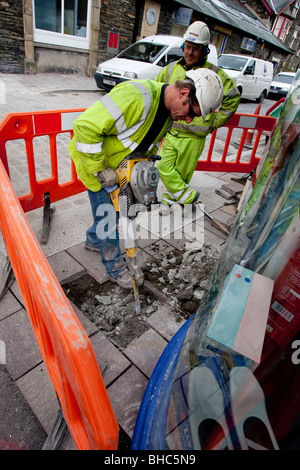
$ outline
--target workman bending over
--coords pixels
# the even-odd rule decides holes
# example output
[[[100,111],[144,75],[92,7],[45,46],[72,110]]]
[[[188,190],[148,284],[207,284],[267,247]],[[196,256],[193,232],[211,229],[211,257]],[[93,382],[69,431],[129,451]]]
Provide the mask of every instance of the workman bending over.
[[[108,276],[124,288],[132,288],[132,277],[120,250],[118,230],[118,215],[114,208],[110,195],[106,189],[118,182],[118,174],[114,171],[125,158],[134,151],[141,151],[148,155],[155,154],[153,147],[165,135],[173,120],[191,122],[194,117],[202,115],[198,100],[203,90],[207,93],[211,113],[219,106],[222,100],[222,84],[218,76],[213,72],[207,70],[196,72],[187,73],[187,79],[170,85],[150,80],[141,80],[122,82],[105,95],[79,116],[73,123],[74,136],[69,145],[69,151],[74,162],[78,177],[87,188],[94,220],[93,225],[87,230],[85,248],[94,251],[99,251]],[[99,222],[102,228],[104,218],[110,230],[105,233],[105,238],[97,228]],[[137,284],[143,283],[143,273],[139,270],[135,275]],[[217,88],[218,100],[214,92]],[[111,210],[105,211],[104,205]]]
[[[206,24],[200,21],[196,21],[189,26],[183,37],[184,41],[183,48],[183,58],[164,67],[156,77],[157,81],[171,84],[183,79],[189,70],[213,70],[220,78],[223,84],[224,96],[218,113],[208,111],[205,116],[197,117],[191,122],[175,121],[164,139],[160,152],[161,159],[157,164],[160,177],[168,192],[163,194],[163,201],[166,205],[162,205],[162,213],[167,213],[169,206],[175,203],[186,204],[195,203],[199,195],[189,184],[205,144],[206,136],[214,130],[222,126],[229,121],[237,109],[240,102],[240,94],[233,80],[220,68],[207,61],[207,57],[209,53],[210,33]],[[199,103],[202,109],[201,97]],[[203,101],[206,96],[202,96]]]

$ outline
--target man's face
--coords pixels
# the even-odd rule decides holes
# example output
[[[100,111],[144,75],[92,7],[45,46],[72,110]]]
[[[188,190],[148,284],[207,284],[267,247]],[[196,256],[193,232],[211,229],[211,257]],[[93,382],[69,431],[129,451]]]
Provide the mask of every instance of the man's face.
[[[186,63],[188,67],[191,67],[197,64],[200,59],[201,54],[203,47],[203,46],[187,41],[185,41],[184,46],[184,58]]]
[[[173,120],[176,121],[182,120],[188,123],[192,121],[195,116],[200,116],[201,114],[200,105],[193,103],[190,99],[189,93],[190,93],[189,89],[185,88],[178,93],[177,99],[172,101],[170,108],[170,114]]]

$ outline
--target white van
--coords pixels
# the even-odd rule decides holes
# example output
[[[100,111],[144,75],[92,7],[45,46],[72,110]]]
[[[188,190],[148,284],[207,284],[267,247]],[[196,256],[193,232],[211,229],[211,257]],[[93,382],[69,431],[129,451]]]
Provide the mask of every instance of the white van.
[[[114,58],[99,64],[95,74],[95,78],[97,86],[102,89],[108,91],[119,83],[127,80],[136,79],[153,79],[165,65],[173,61],[179,60],[183,55],[182,45],[184,41],[182,37],[163,35],[153,35],[142,39],[130,46]],[[215,46],[209,45],[210,51],[208,58],[209,61],[217,66],[217,52]]]
[[[273,76],[273,63],[260,59],[247,56],[231,54],[222,54],[218,56],[218,66],[225,70],[226,73],[235,81],[236,85],[240,92],[242,97],[248,99],[255,100],[261,104],[269,92]]]

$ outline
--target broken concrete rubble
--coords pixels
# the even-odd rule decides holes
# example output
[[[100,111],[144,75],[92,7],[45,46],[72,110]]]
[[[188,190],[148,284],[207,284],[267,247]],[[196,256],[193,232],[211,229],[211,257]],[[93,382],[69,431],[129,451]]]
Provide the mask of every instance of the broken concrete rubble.
[[[156,258],[152,258],[142,266],[145,277],[145,284],[139,288],[139,294],[141,306],[141,315],[136,316],[133,291],[123,289],[119,286],[109,281],[99,285],[92,277],[85,275],[79,279],[64,286],[64,290],[70,299],[97,327],[114,345],[123,350],[133,339],[139,336],[149,328],[145,319],[166,304],[170,305],[185,320],[197,311],[205,292],[209,289],[221,251],[205,246],[201,248],[185,249],[173,249],[166,254],[165,249],[157,253]]]

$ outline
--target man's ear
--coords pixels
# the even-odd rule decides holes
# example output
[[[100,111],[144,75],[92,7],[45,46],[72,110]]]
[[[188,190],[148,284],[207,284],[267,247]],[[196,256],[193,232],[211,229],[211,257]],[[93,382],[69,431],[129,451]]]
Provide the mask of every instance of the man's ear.
[[[190,92],[191,91],[187,88],[184,88],[180,90],[179,96],[182,98],[188,97]]]

